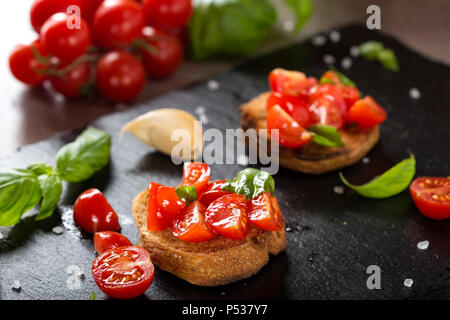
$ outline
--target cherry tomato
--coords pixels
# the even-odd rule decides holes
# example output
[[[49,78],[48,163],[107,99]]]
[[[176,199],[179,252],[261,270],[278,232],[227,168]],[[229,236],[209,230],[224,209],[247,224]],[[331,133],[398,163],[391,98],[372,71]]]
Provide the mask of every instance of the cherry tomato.
[[[385,110],[374,101],[374,99],[367,95],[365,98],[359,100],[352,106],[348,112],[347,118],[347,122],[351,124],[357,123],[358,128],[363,130],[370,129],[377,125],[381,124],[387,118],[387,114]]]
[[[357,100],[359,100],[360,96],[359,95],[359,91],[357,88],[349,86],[344,86],[340,88],[341,93],[346,105],[348,111],[351,108]]]
[[[151,27],[145,27],[142,31],[142,35],[147,44],[154,48],[151,50],[141,46],[142,60],[149,76],[156,78],[161,78],[166,77],[174,73],[181,63],[184,55],[183,47],[181,41],[175,36],[160,30],[157,30]]]
[[[229,194],[217,199],[210,204],[207,209],[205,215],[206,221],[213,231],[225,237],[238,240],[246,238],[248,232],[248,228],[246,206],[246,200],[245,196],[238,194]]]
[[[171,226],[171,221],[167,221],[163,216],[158,205],[157,200],[157,194],[159,189],[164,186],[153,182],[149,184],[148,190],[149,196],[147,207],[147,229],[150,231],[160,231],[165,230]]]
[[[94,247],[97,253],[101,254],[108,250],[118,247],[127,246],[132,246],[130,240],[123,235],[117,232],[109,231],[103,231],[95,233],[94,238]]]
[[[97,189],[88,189],[79,196],[74,204],[73,215],[75,223],[87,232],[94,233],[100,231],[116,231],[120,229],[117,213],[113,209],[103,194]]]
[[[441,220],[450,218],[450,178],[438,177],[422,177],[414,180],[410,187],[411,196],[416,206],[422,214],[432,219]]]
[[[273,105],[278,105],[281,107],[298,122],[301,126],[306,128],[310,123],[310,116],[305,99],[301,96],[293,96],[276,92],[272,92],[269,96],[267,103],[268,111]]]
[[[321,83],[324,78],[325,80],[326,78],[327,82],[332,82],[332,84],[336,86],[340,86],[344,84],[342,82],[340,79],[337,74],[333,71],[329,70],[324,73],[321,78]]]
[[[302,146],[311,141],[312,135],[301,126],[287,113],[279,106],[275,105],[268,111],[267,116],[267,128],[269,131],[279,129],[279,134],[278,138],[280,145],[291,148],[297,148]]]
[[[311,88],[318,83],[316,79],[311,77],[307,78],[305,74],[301,72],[295,71],[290,71],[280,68],[276,68],[270,72],[269,77],[269,84],[272,91],[290,95],[295,96],[300,96],[298,95],[306,96]]]
[[[104,0],[80,0],[81,4],[81,14],[82,16],[85,20],[86,21],[91,24],[93,21],[95,14],[96,10],[100,7]]]
[[[67,12],[67,8],[72,5],[76,5],[80,6],[80,0],[35,0],[31,8],[30,12],[30,16],[31,24],[37,33],[41,28],[46,21],[49,17],[56,13],[63,12]],[[86,0],[89,1],[94,1],[92,0]]]
[[[44,73],[46,66],[38,61],[34,56],[32,46],[40,52],[39,42],[34,42],[29,45],[19,45],[14,48],[9,57],[9,66],[12,74],[20,81],[26,84],[35,86],[42,84],[46,77]]]
[[[62,94],[68,98],[77,98],[83,94],[82,90],[83,86],[89,82],[90,78],[90,66],[88,62],[84,62],[79,64],[62,76],[52,76],[48,78],[51,84],[53,89],[57,92]]]
[[[171,223],[174,220],[179,217],[182,211],[186,206],[186,203],[179,199],[177,195],[174,187],[167,187],[163,186],[158,189],[157,196],[157,204],[162,216],[166,220]]]
[[[198,201],[194,201],[183,211],[183,216],[174,222],[173,227],[173,234],[178,238],[185,241],[192,242],[199,242],[206,241],[210,240],[216,236],[216,233],[213,232],[205,221],[205,217],[204,215],[206,208]]]
[[[153,26],[158,27],[181,27],[187,24],[188,21],[192,12],[192,4],[191,0],[142,0],[148,23]]]
[[[88,24],[80,17],[80,28],[68,29],[68,22],[71,18],[63,13],[57,13],[50,17],[43,25],[40,32],[40,40],[44,50],[58,58],[64,62],[69,62],[84,54],[90,45],[90,30]]]
[[[154,267],[151,261],[149,253],[145,249],[134,246],[126,246],[124,247],[118,247],[107,251],[103,253],[95,259],[92,265],[92,274],[95,282],[100,289],[106,294],[117,299],[131,299],[142,295],[149,287],[153,281],[154,273]]]
[[[339,89],[333,85],[329,84],[321,84],[311,88],[309,99],[309,109],[311,116],[312,123],[318,123],[335,127],[339,130],[345,123],[345,117],[347,110],[345,102]]]
[[[93,22],[93,33],[96,44],[109,49],[118,49],[123,48],[131,44],[133,40],[140,36],[141,31],[145,24],[145,17],[143,9],[141,5],[133,1],[125,0],[105,0],[96,11]]]
[[[211,172],[210,168],[207,164],[203,163],[185,162],[183,169],[183,177],[181,185],[186,186],[192,186],[196,187],[197,195],[200,195],[207,187],[209,180]]]
[[[260,229],[268,231],[279,231],[282,227],[282,214],[280,209],[278,205],[277,199],[268,192],[264,192],[254,198],[249,202],[248,207],[248,220],[253,224]]]
[[[231,194],[231,192],[222,190],[223,185],[224,185],[227,180],[219,180],[221,181],[217,181],[209,182],[204,192],[200,195],[199,200],[205,207],[208,207],[210,203],[219,198],[225,195],[230,194]]]
[[[99,90],[106,99],[116,102],[124,102],[129,101],[137,97],[144,87],[146,80],[146,76],[144,68],[140,62],[135,57],[128,53],[120,51],[113,51],[102,57],[102,59],[98,62],[97,69],[96,82]]]

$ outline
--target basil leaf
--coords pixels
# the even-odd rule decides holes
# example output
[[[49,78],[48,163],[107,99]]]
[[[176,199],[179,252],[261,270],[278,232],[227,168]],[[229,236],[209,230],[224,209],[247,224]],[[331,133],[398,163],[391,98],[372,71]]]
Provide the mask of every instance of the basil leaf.
[[[53,170],[53,168],[43,163],[39,163],[31,165],[27,168],[27,169],[32,171],[35,175],[39,176],[43,174],[47,174],[52,172]]]
[[[0,173],[0,226],[10,226],[15,224],[20,220],[21,216],[38,204],[41,198],[41,189],[40,189],[37,177],[31,170],[23,169],[13,169]]]
[[[356,87],[356,86],[355,82],[350,79],[344,74],[337,70],[335,67],[331,66],[330,69],[330,71],[333,71],[337,76],[342,83],[343,85],[347,86]]]
[[[89,300],[95,300],[95,295],[93,291],[91,291],[89,298]]]
[[[397,59],[393,50],[389,49],[383,49],[379,54],[378,59],[380,62],[385,68],[395,72],[399,71],[399,67]]]
[[[252,168],[248,168],[241,171],[237,174],[236,178],[229,180],[223,185],[222,190],[233,192],[239,194],[245,195],[248,200],[253,198],[264,192],[269,192],[274,196],[275,184],[273,177],[267,173],[267,172]]]
[[[387,69],[395,72],[399,71],[399,65],[395,54],[393,50],[385,47],[381,42],[373,41],[369,41],[364,43],[360,44],[359,48],[361,55],[369,61],[373,61],[377,60],[379,62]]]
[[[190,20],[189,33],[191,54],[194,59],[204,59],[216,55],[247,55],[255,51],[277,19],[277,13],[273,6],[266,0],[194,0],[194,11]]]
[[[34,218],[37,220],[42,220],[52,215],[56,206],[60,199],[62,191],[62,184],[60,176],[51,172],[50,174],[44,174],[39,176],[38,180],[42,193],[43,198],[39,214]]]
[[[69,182],[79,182],[88,179],[97,171],[106,165],[109,161],[111,140],[110,136],[106,133],[100,130],[93,128],[88,128],[73,142],[66,145],[58,152],[56,157],[57,169],[62,179]]]
[[[412,154],[411,157],[402,161],[381,175],[377,177],[368,183],[360,186],[356,186],[351,184],[346,180],[341,171],[339,175],[343,183],[364,197],[373,198],[385,198],[393,196],[405,190],[410,184],[415,174],[415,159]]]
[[[186,203],[188,205],[194,201],[198,200],[197,199],[197,194],[196,190],[194,186],[181,186],[175,189],[176,193],[179,199]]]
[[[317,144],[329,147],[343,147],[344,144],[336,128],[335,127],[321,124],[316,124],[308,127],[309,132],[313,133],[313,141]]]
[[[309,19],[312,14],[313,10],[313,1],[311,0],[284,0],[284,1],[294,12],[296,14],[297,20],[295,28],[295,31],[299,31],[306,23]]]

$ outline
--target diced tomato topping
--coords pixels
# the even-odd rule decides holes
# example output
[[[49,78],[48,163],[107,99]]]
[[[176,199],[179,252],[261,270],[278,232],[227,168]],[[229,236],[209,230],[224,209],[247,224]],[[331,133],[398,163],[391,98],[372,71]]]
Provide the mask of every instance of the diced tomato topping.
[[[166,221],[171,222],[179,217],[181,211],[186,205],[186,203],[179,199],[174,187],[161,186],[158,190],[157,195],[157,205],[159,209],[161,214]]]
[[[339,129],[345,124],[345,117],[347,110],[345,102],[339,89],[330,84],[320,84],[311,89],[309,100],[309,110],[311,113],[312,123],[316,123],[333,126]]]
[[[183,177],[181,185],[186,186],[194,186],[196,189],[198,195],[202,193],[206,189],[210,176],[210,168],[207,164],[203,163],[185,162],[183,170]]]
[[[357,100],[359,100],[359,91],[357,88],[349,86],[344,86],[340,88],[342,96],[345,102],[348,111],[351,107],[352,107]]]
[[[268,98],[267,103],[267,110],[268,110],[275,105],[279,105],[285,111],[290,115],[303,127],[307,127],[310,123],[310,115],[307,107],[307,102],[304,97],[300,96],[293,96],[276,92],[272,92]]]
[[[260,229],[268,231],[279,231],[282,227],[282,214],[280,209],[278,205],[277,199],[268,192],[264,192],[259,195],[251,200],[248,204],[248,218],[250,222]]]
[[[206,209],[204,205],[198,201],[193,201],[183,212],[182,217],[175,221],[173,225],[173,234],[178,238],[185,241],[192,242],[199,242],[211,240],[212,238],[216,237],[216,233],[211,230],[205,220],[205,216],[204,216]]]
[[[219,180],[221,181],[217,181],[209,182],[209,183],[205,191],[200,195],[199,200],[205,207],[207,207],[215,200],[227,194],[229,194],[232,192],[222,190],[223,185],[224,185],[227,180]]]
[[[313,78],[307,78],[304,73],[296,71],[290,71],[278,68],[271,71],[269,75],[269,84],[272,91],[290,95],[295,96],[303,95],[307,95],[308,91],[317,83],[317,79]]]
[[[101,254],[106,251],[117,247],[126,246],[131,246],[132,244],[130,240],[123,235],[117,232],[111,231],[104,231],[95,233],[94,238],[94,247],[97,253]]]
[[[217,199],[210,204],[206,211],[205,215],[206,221],[213,231],[225,237],[238,240],[246,238],[248,232],[248,228],[246,206],[246,200],[245,196],[238,194],[229,194]]]
[[[150,231],[160,231],[165,230],[171,226],[171,221],[164,218],[157,203],[157,194],[159,189],[164,186],[153,182],[149,184],[148,191],[149,195],[147,209],[147,229]]]
[[[410,190],[412,198],[417,207],[422,214],[432,219],[441,220],[450,218],[450,178],[438,177],[422,177],[414,180],[410,187]]]
[[[359,128],[365,130],[373,128],[375,126],[380,124],[386,120],[387,114],[385,110],[375,102],[373,98],[367,95],[365,98],[359,100],[352,106],[348,112],[347,119],[347,123],[352,124],[356,123]]]

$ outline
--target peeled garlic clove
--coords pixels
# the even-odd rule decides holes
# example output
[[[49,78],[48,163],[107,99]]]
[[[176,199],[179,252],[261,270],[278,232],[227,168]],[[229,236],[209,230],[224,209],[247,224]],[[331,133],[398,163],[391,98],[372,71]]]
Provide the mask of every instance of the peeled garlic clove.
[[[172,152],[177,157],[186,160],[193,160],[197,158],[201,155],[203,148],[203,136],[201,124],[196,118],[189,113],[183,110],[170,108],[164,108],[151,111],[139,117],[123,126],[121,130],[121,137],[124,132],[130,132],[142,142],[150,146],[167,155],[172,156]]]

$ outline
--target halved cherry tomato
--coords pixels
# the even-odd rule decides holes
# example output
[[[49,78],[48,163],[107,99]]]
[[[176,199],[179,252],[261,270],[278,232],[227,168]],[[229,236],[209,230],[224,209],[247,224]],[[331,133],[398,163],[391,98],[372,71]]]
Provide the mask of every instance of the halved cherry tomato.
[[[345,102],[348,111],[352,106],[360,98],[359,91],[357,88],[349,86],[344,86],[340,88],[342,96]]]
[[[181,185],[186,186],[194,186],[196,189],[198,195],[200,195],[206,188],[209,181],[210,176],[211,172],[210,168],[207,164],[203,163],[185,162],[183,169],[183,177]]]
[[[148,191],[149,195],[147,207],[147,229],[150,231],[160,231],[165,230],[171,226],[171,221],[166,220],[163,216],[158,206],[157,199],[157,194],[159,189],[164,186],[159,184],[151,182],[148,187]]]
[[[120,229],[117,213],[113,209],[102,192],[97,189],[88,189],[79,196],[74,204],[73,215],[75,223],[87,232],[94,233],[100,231],[116,231]]]
[[[94,238],[94,247],[97,253],[101,254],[106,251],[117,247],[126,246],[132,246],[131,241],[123,235],[117,232],[109,231],[103,231],[95,233]]]
[[[35,0],[31,8],[30,12],[30,16],[31,24],[36,32],[39,32],[42,26],[46,21],[49,17],[56,13],[61,12],[66,12],[68,7],[72,5],[80,6],[80,0]],[[94,1],[92,0],[84,0],[87,1]]]
[[[192,10],[192,0],[143,0],[142,2],[144,7],[148,23],[153,26],[160,27],[180,27],[185,25],[188,21],[190,17]]]
[[[215,200],[225,195],[230,194],[231,194],[231,192],[222,190],[223,185],[224,185],[227,180],[219,180],[221,181],[216,181],[210,182],[204,192],[200,195],[199,200],[205,207],[207,207]]]
[[[309,110],[311,113],[312,123],[318,123],[333,126],[339,129],[345,124],[345,117],[347,110],[345,102],[339,89],[333,85],[329,84],[321,84],[311,88],[309,99]]]
[[[162,216],[166,221],[171,222],[180,216],[182,210],[186,207],[186,203],[179,199],[174,187],[167,187],[163,186],[158,189],[157,196],[157,204]]]
[[[275,105],[279,105],[281,107],[299,123],[302,127],[306,128],[310,123],[310,116],[305,99],[301,96],[293,96],[276,92],[272,92],[269,96],[267,102],[267,110],[268,110]]]
[[[412,198],[417,207],[422,214],[432,219],[441,220],[450,218],[450,178],[438,177],[422,177],[414,180],[410,186],[410,190]]]
[[[25,84],[34,86],[39,85],[43,83],[46,77],[44,73],[46,66],[38,61],[35,57],[33,53],[33,45],[39,52],[42,50],[38,40],[29,45],[18,45],[14,48],[9,57],[9,65],[11,72],[14,76],[17,79]]]
[[[229,194],[217,199],[210,204],[207,209],[205,215],[206,221],[213,231],[225,237],[238,240],[239,239],[245,239],[248,233],[248,228],[246,206],[246,200],[245,196],[238,194]]]
[[[123,247],[119,247],[106,251],[95,259],[92,265],[92,273],[94,280],[99,288],[106,294],[117,299],[131,299],[142,295],[149,287],[153,281],[154,273],[154,267],[151,261],[149,253],[145,249],[134,246],[127,246]]]
[[[205,206],[198,201],[194,201],[183,211],[183,216],[174,222],[173,227],[173,234],[178,238],[185,241],[192,242],[199,242],[206,241],[210,240],[216,236],[216,233],[213,232],[205,221],[205,217],[204,215],[206,210]]]
[[[77,98],[83,94],[82,87],[89,82],[91,73],[90,72],[90,66],[88,62],[82,62],[76,66],[71,70],[61,76],[52,76],[48,78],[54,90],[68,98]]]
[[[270,135],[270,130],[279,129],[279,143],[283,146],[293,148],[297,148],[302,146],[311,141],[312,135],[301,126],[287,113],[279,106],[275,105],[268,111],[267,116],[267,126]]]
[[[307,78],[305,74],[301,72],[295,71],[290,71],[280,68],[276,68],[270,72],[269,77],[269,84],[272,91],[290,95],[295,96],[303,95],[307,95],[309,90],[315,85],[317,84],[317,79],[313,78],[314,77]]]
[[[264,192],[256,197],[249,201],[248,206],[248,220],[253,224],[260,229],[268,231],[279,231],[282,227],[282,214],[280,209],[278,205],[277,199],[268,192]]]
[[[364,130],[373,128],[375,126],[380,124],[386,120],[387,114],[385,110],[375,102],[373,98],[367,95],[364,99],[359,100],[352,106],[348,112],[347,119],[347,123],[351,124],[356,123],[359,128]]]

